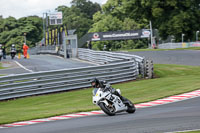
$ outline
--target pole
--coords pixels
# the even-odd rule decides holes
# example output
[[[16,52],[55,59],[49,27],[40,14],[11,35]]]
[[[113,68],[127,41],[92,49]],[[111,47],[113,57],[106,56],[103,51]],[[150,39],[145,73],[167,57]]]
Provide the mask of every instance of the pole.
[[[46,42],[46,38],[45,35],[46,37],[45,30],[46,32],[45,27],[45,21],[44,17],[45,13],[43,13],[43,37],[44,35],[43,40],[45,42],[43,42],[45,46]]]
[[[47,42],[48,44],[45,45],[48,45],[49,43],[49,37],[48,26],[48,16],[47,18],[48,14],[47,12],[46,14],[46,26],[47,38]]]
[[[183,45],[184,37],[185,34],[182,34],[182,43]]]
[[[24,34],[24,42],[26,45],[26,31]]]
[[[153,39],[152,41],[153,37],[152,24],[150,20],[150,26],[151,38],[151,47],[150,45],[151,49],[153,45]]]
[[[60,43],[60,33],[59,35],[60,31],[60,29],[57,25],[58,32],[57,30],[58,34],[58,37],[57,35],[58,40],[58,44],[57,45],[61,44]]]
[[[24,35],[24,42],[26,45],[26,35]]]
[[[198,41],[198,37],[199,31],[197,31],[196,34],[196,43]]]

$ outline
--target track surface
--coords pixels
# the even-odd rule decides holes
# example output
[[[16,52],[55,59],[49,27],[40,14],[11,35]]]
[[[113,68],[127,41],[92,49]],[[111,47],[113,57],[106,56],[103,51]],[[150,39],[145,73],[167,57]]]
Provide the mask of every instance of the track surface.
[[[2,61],[5,66],[12,67],[8,69],[4,69],[0,70],[0,74],[17,74],[26,73],[30,73],[30,71],[34,72],[43,71],[56,70],[61,69],[65,69],[81,67],[85,67],[95,65],[93,64],[92,64],[75,60],[69,59],[65,59],[61,57],[49,55],[31,55],[30,59],[25,59],[23,58],[19,59],[15,58],[14,60],[11,60],[10,57],[7,57],[7,59]],[[20,64],[26,68],[27,69],[24,69],[14,62],[16,61]]]
[[[67,120],[63,120],[43,123],[39,124],[31,125],[20,127],[8,128],[0,129],[0,133],[28,133],[26,132],[33,133],[90,133],[130,133],[155,133],[184,130],[196,129],[200,129],[200,98],[196,98],[192,99],[179,102],[153,107],[148,108],[138,109],[135,114],[129,114],[125,113],[117,114],[116,116],[110,117],[104,114],[101,115],[77,118]]]
[[[133,54],[151,59],[152,59],[155,64],[174,64],[187,65],[196,66],[200,66],[200,50],[174,50],[170,51],[152,51],[136,52],[128,52],[128,54]]]
[[[66,120],[62,120],[31,125],[19,127],[7,128],[0,129],[1,133],[47,133],[103,133],[101,132],[110,133],[159,133],[175,131],[187,130],[200,129],[200,97],[192,99],[154,107],[138,109],[135,114],[130,114],[124,113],[118,114],[114,117],[110,117],[106,115],[101,115],[85,117]],[[200,66],[200,51],[188,50],[181,51],[172,51],[134,52],[128,54],[135,54],[141,56],[145,56],[151,59],[153,59],[154,63],[165,64],[178,64],[187,65]],[[44,67],[46,63],[44,63]]]

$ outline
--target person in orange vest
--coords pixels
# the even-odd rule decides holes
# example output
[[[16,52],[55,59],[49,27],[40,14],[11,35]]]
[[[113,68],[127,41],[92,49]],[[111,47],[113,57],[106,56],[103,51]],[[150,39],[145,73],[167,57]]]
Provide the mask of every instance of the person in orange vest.
[[[29,48],[24,42],[23,49],[24,58],[27,58],[27,52]]]

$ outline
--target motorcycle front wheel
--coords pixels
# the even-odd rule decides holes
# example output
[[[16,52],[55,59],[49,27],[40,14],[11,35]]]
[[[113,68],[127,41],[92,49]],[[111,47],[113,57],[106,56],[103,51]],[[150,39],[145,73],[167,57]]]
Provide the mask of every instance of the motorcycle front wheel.
[[[135,105],[129,100],[127,100],[131,103],[129,104],[127,104],[128,109],[127,110],[128,113],[134,113],[136,110]],[[131,105],[130,106],[130,104],[131,104]]]
[[[102,110],[108,115],[110,116],[114,116],[115,115],[115,111],[113,110],[116,110],[112,107],[107,106],[105,103],[101,102],[99,105]]]
[[[11,59],[14,59],[15,55],[14,53],[11,53]]]

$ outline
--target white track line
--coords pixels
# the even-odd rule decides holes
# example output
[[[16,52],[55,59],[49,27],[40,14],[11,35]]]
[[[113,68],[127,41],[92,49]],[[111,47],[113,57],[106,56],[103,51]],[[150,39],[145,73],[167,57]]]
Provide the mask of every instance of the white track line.
[[[19,62],[15,61],[14,61],[16,64],[25,70],[30,72],[33,73],[33,71],[20,64]]]
[[[196,129],[192,130],[188,130],[178,131],[168,132],[164,132],[167,133],[180,133],[187,132],[200,131],[200,129]]]

